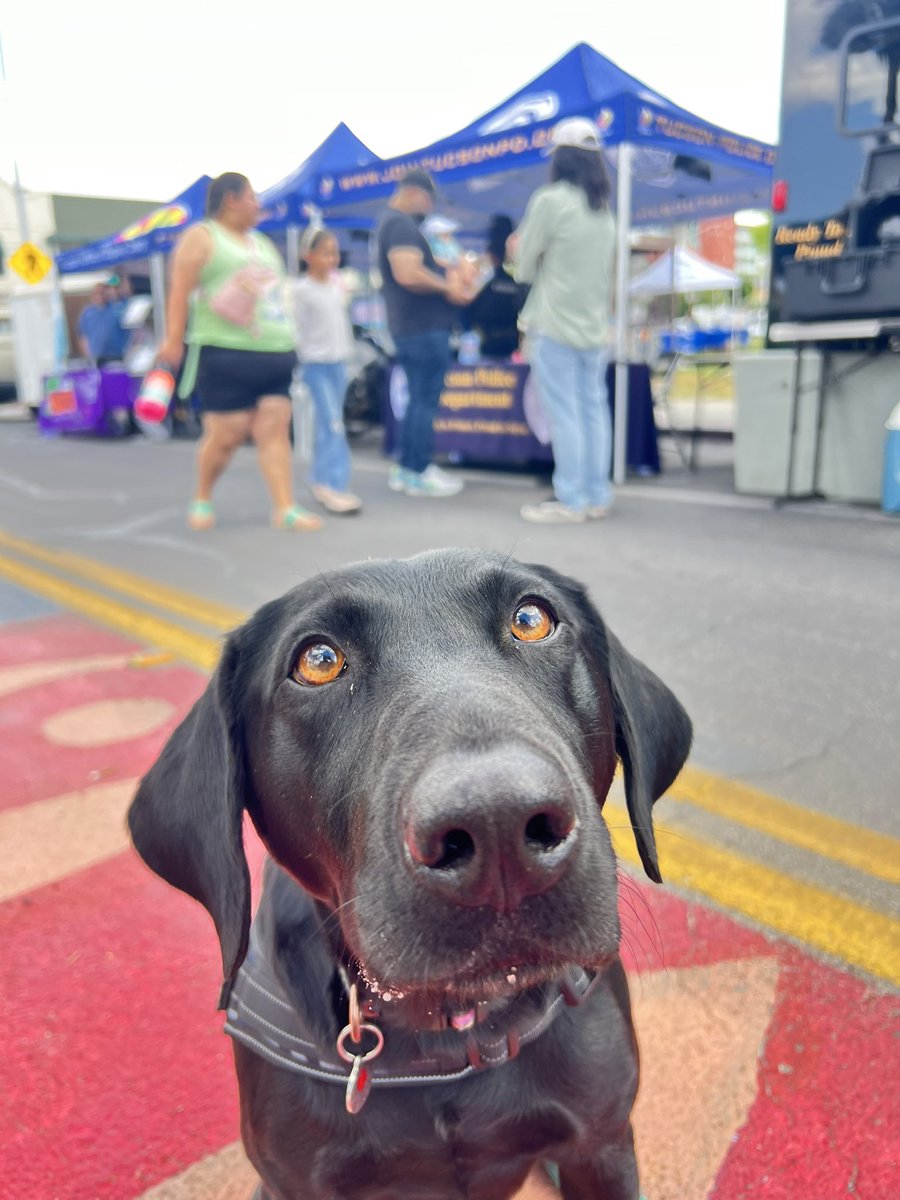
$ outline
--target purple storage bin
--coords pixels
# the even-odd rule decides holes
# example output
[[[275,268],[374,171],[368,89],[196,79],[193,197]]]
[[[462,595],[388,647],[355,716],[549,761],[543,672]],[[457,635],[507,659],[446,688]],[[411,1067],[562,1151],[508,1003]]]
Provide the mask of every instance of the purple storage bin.
[[[39,429],[46,434],[91,434],[97,436],[122,436],[130,431],[133,402],[141,381],[122,368],[106,367],[76,369],[44,377],[43,396],[38,415]]]

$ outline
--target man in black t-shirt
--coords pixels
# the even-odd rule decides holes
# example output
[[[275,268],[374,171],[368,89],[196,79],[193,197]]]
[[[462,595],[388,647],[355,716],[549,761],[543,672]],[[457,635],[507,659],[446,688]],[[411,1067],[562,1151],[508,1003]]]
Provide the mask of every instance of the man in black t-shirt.
[[[396,348],[396,356],[407,377],[409,394],[408,407],[401,427],[399,463],[390,470],[389,487],[412,496],[443,497],[458,493],[463,485],[432,464],[434,437],[433,424],[450,358],[449,336],[454,317],[454,305],[465,305],[471,297],[437,265],[430,247],[420,228],[421,221],[434,208],[435,188],[431,177],[423,170],[411,169],[402,177],[377,231],[378,261],[389,331]]]

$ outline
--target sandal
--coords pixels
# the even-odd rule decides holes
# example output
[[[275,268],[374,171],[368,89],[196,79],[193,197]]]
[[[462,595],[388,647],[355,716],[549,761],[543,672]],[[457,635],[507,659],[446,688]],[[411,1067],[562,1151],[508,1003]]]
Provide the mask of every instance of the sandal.
[[[282,531],[310,531],[320,529],[323,523],[321,519],[298,505],[294,505],[273,516],[272,521],[273,528]]]
[[[345,515],[358,513],[362,506],[360,498],[349,492],[343,492],[321,485],[311,485],[310,490],[317,501],[328,511],[334,514]]]
[[[209,500],[193,500],[189,507],[187,517],[187,524],[194,531],[209,531],[215,526],[216,520],[214,506]]]

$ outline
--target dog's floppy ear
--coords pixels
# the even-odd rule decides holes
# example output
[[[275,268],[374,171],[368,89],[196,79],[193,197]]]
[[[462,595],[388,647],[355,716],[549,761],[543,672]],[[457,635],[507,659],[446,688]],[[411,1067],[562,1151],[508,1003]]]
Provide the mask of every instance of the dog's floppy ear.
[[[141,781],[128,813],[128,824],[135,847],[148,866],[169,883],[197,899],[212,915],[220,940],[226,986],[231,981],[246,954],[250,917],[250,879],[242,842],[243,780],[242,748],[236,743],[231,682],[237,659],[239,635],[231,635],[215,673],[206,690],[168,740],[155,764]]]
[[[648,877],[659,883],[661,879],[652,825],[652,805],[668,788],[677,776],[690,750],[692,729],[689,717],[670,689],[646,666],[627,652],[616,637],[607,629],[610,669],[616,725],[616,750],[623,764],[627,804],[641,860]]]

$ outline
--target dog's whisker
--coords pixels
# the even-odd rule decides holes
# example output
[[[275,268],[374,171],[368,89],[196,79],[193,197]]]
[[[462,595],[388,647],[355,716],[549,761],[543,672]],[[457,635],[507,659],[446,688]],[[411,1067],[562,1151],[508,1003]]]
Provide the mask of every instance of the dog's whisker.
[[[648,936],[661,968],[668,971],[662,934],[655,915],[647,899],[633,881],[626,876],[620,876],[624,898],[631,908],[632,912]],[[631,902],[632,898],[639,901],[657,937],[652,937]]]
[[[622,903],[628,910],[644,934],[651,950],[659,962],[660,966],[665,966],[665,961],[659,927],[643,896],[635,889],[633,890],[623,886],[620,892],[620,899]],[[632,899],[636,893],[646,909],[653,931],[645,923]],[[621,878],[619,882],[624,882]]]
[[[658,842],[667,839],[680,841],[689,840],[690,835],[674,829],[656,827],[651,824],[640,824],[613,822],[606,820],[607,827],[610,831],[637,832],[642,832],[654,837]]]
[[[332,597],[336,599],[337,597],[332,587],[327,575],[322,568],[317,565],[319,564],[314,564],[314,568],[316,576],[324,585]]]

